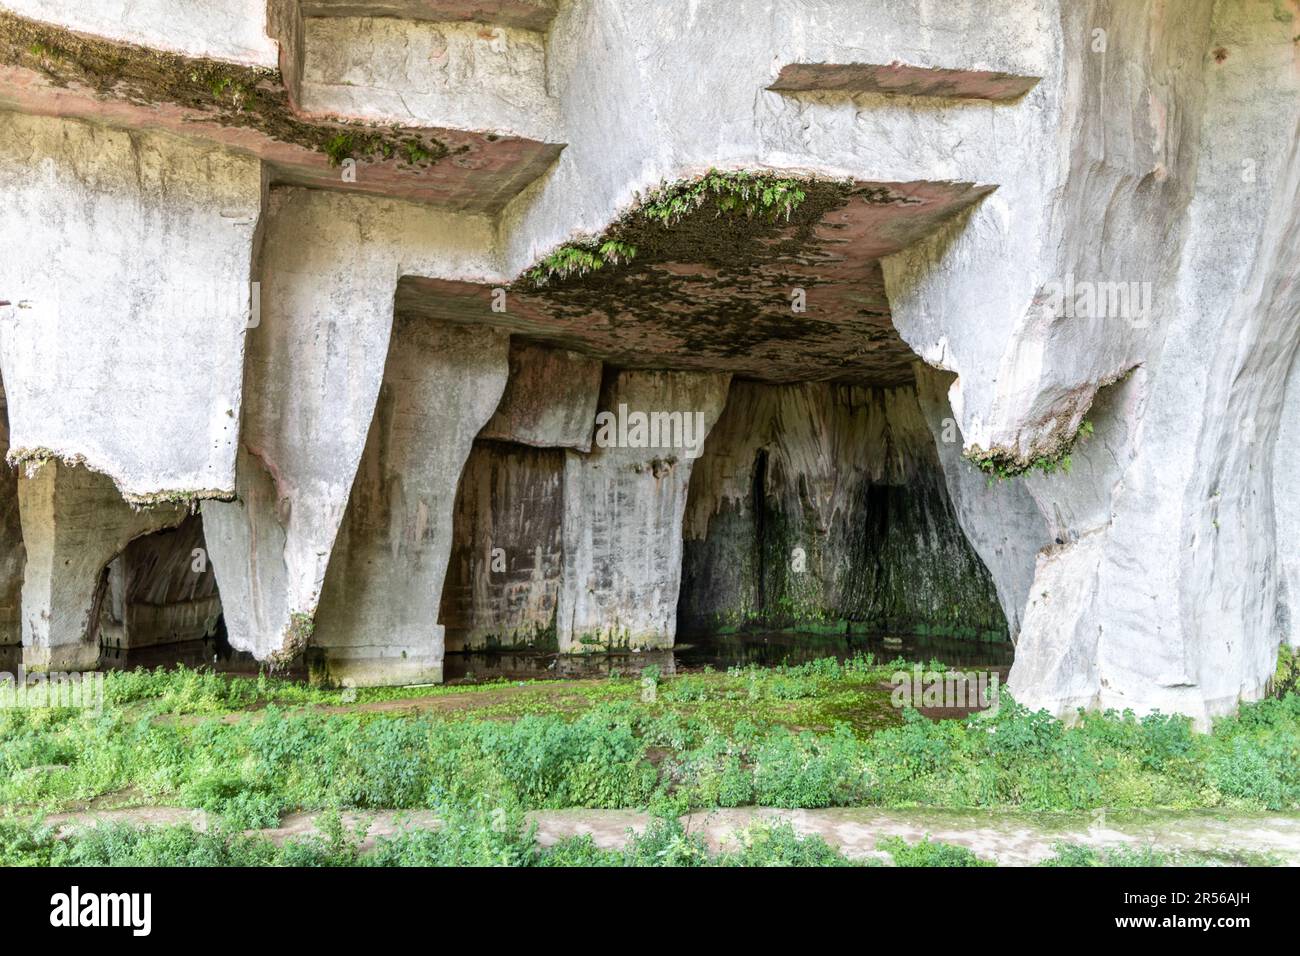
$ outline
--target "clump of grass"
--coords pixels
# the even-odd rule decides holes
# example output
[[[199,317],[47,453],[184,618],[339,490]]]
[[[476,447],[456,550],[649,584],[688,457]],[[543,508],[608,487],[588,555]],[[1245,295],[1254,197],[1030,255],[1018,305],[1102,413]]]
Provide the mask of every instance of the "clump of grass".
[[[1254,866],[1282,866],[1282,860],[1274,854],[1235,850],[1171,850],[1148,845],[1134,846],[1090,847],[1077,844],[1059,842],[1053,845],[1053,854],[1038,865],[1048,867],[1143,867],[1239,865]]]
[[[997,865],[994,861],[981,859],[968,848],[933,840],[927,834],[920,842],[910,844],[899,837],[888,837],[878,841],[877,848],[890,854],[896,866],[905,867],[989,867]]]
[[[614,265],[625,264],[633,260],[638,252],[634,245],[613,239],[603,241],[593,240],[566,243],[550,253],[524,275],[525,280],[538,287],[544,286],[552,281],[582,276],[602,268],[607,264]]]

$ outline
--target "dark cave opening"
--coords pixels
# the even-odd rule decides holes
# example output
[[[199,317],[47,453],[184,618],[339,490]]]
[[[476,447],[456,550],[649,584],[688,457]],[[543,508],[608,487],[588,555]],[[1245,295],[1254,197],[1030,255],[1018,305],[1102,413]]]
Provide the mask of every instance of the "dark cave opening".
[[[678,640],[689,642],[718,635],[789,634],[829,637],[855,635],[1008,642],[1007,625],[990,575],[967,541],[949,499],[934,444],[911,387],[877,388],[819,383],[779,386],[736,380],[724,411],[693,470],[684,526],[683,575],[678,607]]]
[[[87,637],[98,642],[101,669],[131,669],[137,667],[208,666],[218,670],[257,673],[259,664],[251,655],[233,650],[227,640],[218,585],[206,548],[201,514],[187,515],[179,525],[135,538],[103,570]]]
[[[474,444],[458,484],[453,514],[452,545],[440,602],[439,621],[445,628],[446,653],[508,650],[553,651],[557,650],[555,613],[562,572],[563,486],[565,451],[560,448],[537,448],[513,442],[479,439]]]

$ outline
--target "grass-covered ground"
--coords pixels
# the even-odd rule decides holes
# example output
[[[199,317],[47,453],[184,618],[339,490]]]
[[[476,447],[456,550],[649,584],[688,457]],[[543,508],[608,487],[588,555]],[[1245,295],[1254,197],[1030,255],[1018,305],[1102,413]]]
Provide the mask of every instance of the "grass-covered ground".
[[[1294,811],[1300,806],[1300,695],[1248,704],[1205,734],[1195,734],[1181,717],[1088,714],[1075,728],[1004,699],[997,713],[937,722],[890,706],[887,680],[898,667],[862,658],[765,669],[750,668],[666,678],[536,682],[360,692],[346,702],[341,693],[262,678],[254,681],[186,670],[108,674],[104,712],[0,709],[0,805],[9,816],[0,832],[0,861],[44,863],[160,862],[257,863],[356,862],[360,841],[344,831],[278,845],[240,831],[271,826],[293,811],[433,810],[444,823],[437,831],[412,829],[380,841],[367,863],[447,863],[844,862],[830,847],[775,824],[757,827],[742,851],[713,856],[672,818],[687,809],[748,806],[803,808],[860,806],[1047,811],[1142,808]],[[524,811],[574,807],[647,809],[665,819],[620,851],[600,850],[581,839],[540,851],[524,824]],[[157,805],[203,808],[222,822],[208,833],[102,827],[60,840],[38,821],[45,814],[78,810]],[[1063,862],[1121,862],[1082,848],[1064,848]],[[902,863],[930,851],[921,845],[883,848]]]
[[[625,846],[617,849],[601,848],[588,836],[571,837],[546,848],[535,842],[533,828],[514,815],[483,814],[474,808],[453,808],[438,828],[407,827],[364,850],[362,830],[350,832],[335,814],[327,815],[318,833],[277,843],[268,838],[223,826],[203,833],[187,826],[133,826],[107,823],[59,834],[55,828],[32,821],[0,820],[0,866],[257,866],[366,867],[407,866],[625,867],[880,866],[887,863],[911,867],[984,867],[997,865],[997,860],[978,856],[968,848],[926,838],[910,842],[893,836],[878,841],[879,857],[850,859],[815,835],[800,835],[789,822],[762,822],[737,831],[727,849],[712,852],[704,839],[670,817],[657,819],[642,833],[631,832]],[[1249,864],[1270,865],[1279,861],[1266,854],[1228,855],[1211,852],[1179,852],[1146,847],[1095,848],[1059,842],[1038,866],[1073,867]]]

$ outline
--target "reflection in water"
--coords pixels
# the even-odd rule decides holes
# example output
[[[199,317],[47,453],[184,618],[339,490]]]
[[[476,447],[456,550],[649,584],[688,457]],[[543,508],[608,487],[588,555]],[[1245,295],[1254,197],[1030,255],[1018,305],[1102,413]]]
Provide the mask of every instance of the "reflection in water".
[[[583,655],[534,652],[448,653],[443,667],[448,683],[469,683],[494,679],[585,678],[634,673],[653,665],[666,675],[710,667],[719,670],[734,666],[775,666],[784,663],[796,664],[828,657],[844,660],[856,654],[872,654],[878,663],[899,659],[927,662],[933,659],[954,667],[1004,670],[1012,662],[1014,647],[1010,642],[986,642],[925,636],[847,635],[827,636],[784,632],[767,634],[696,635],[682,638],[672,650]]]
[[[192,668],[205,667],[213,672],[256,677],[267,666],[248,653],[236,650],[228,642],[223,620],[219,620],[216,632],[213,636],[198,640],[130,649],[101,646],[100,657],[100,670],[129,670],[137,668],[170,668],[181,666]],[[299,662],[295,662],[292,666],[276,670],[276,676],[292,680],[307,680],[307,669]]]
[[[101,646],[100,657],[101,670],[127,670],[139,667],[147,668],[183,666],[193,668],[204,666],[221,673],[251,674],[255,676],[263,666],[250,654],[236,651],[211,637],[199,640],[126,649]]]
[[[685,637],[671,650],[564,656],[553,652],[509,651],[449,653],[444,660],[445,681],[460,684],[497,680],[594,678],[635,674],[653,664],[664,676],[710,667],[720,671],[732,666],[796,664],[826,657],[842,659],[870,652],[879,663],[899,659],[927,662],[933,659],[953,667],[995,669],[1003,673],[1013,660],[1013,645],[1008,642],[987,642],[920,636],[814,635],[783,632],[764,634],[699,635]],[[108,647],[101,648],[101,669],[125,670],[140,667],[205,667],[219,673],[255,676],[266,667],[249,654],[234,650],[226,640],[223,628],[214,638],[128,650]],[[21,647],[0,647],[0,672],[16,673],[21,661]],[[276,674],[287,679],[306,680],[306,667],[297,664]]]
[[[782,632],[769,634],[738,634],[683,638],[675,650],[680,664],[690,667],[712,666],[716,668],[749,664],[771,666],[787,663],[795,664],[827,657],[843,660],[858,654],[871,654],[877,662],[884,663],[900,658],[910,661],[929,662],[932,658],[952,667],[989,667],[1010,666],[1015,648],[1010,642],[986,642],[955,638],[912,635],[816,635]]]
[[[448,653],[444,660],[444,680],[448,683],[462,684],[498,680],[597,678],[638,673],[645,667],[658,666],[662,675],[672,675],[679,669],[673,650],[577,655],[563,655],[552,652],[510,651]]]

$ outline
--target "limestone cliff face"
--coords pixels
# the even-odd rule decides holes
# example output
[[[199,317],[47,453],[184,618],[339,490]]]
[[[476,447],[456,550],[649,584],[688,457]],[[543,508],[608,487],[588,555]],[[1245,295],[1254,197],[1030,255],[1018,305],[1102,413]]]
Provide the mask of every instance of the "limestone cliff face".
[[[1290,521],[1288,455],[1285,385],[1295,353],[1296,261],[1297,65],[1292,8],[1266,4],[1186,4],[1175,17],[1168,5],[1155,3],[1114,9],[1073,4],[1061,17],[1067,44],[1062,88],[1061,203],[1049,205],[1055,232],[1038,275],[1102,290],[1120,280],[1151,300],[1149,310],[1043,311],[1042,286],[1024,299],[1026,319],[1000,344],[982,339],[982,355],[957,343],[970,337],[970,318],[933,324],[949,341],[942,364],[958,373],[947,393],[969,453],[1002,446],[1010,458],[1051,454],[1055,435],[1074,436],[1086,416],[1093,433],[1069,450],[1073,469],[1018,479],[1038,512],[969,509],[962,519],[973,540],[1023,529],[1026,540],[1046,540],[1027,589],[1023,558],[991,567],[1001,590],[1027,594],[1010,688],[1026,703],[1069,716],[1078,706],[1188,712],[1201,723],[1265,692],[1288,608],[1279,599],[1291,548],[1274,530]],[[885,266],[888,281],[902,291],[926,254],[931,288],[942,270],[972,270],[979,249],[970,236],[909,252]],[[1144,42],[1119,64],[1079,40],[1090,23],[1120,42],[1141,32]],[[907,295],[890,296],[900,328],[909,336]]]
[[[13,173],[0,182],[7,237],[0,272],[8,316],[0,325],[0,362],[8,404],[11,460],[70,459],[110,476],[127,499],[143,502],[171,495],[210,497],[233,492],[246,327],[251,293],[252,243],[261,216],[262,176],[258,164],[247,159],[153,135],[0,112],[0,162]],[[184,353],[204,356],[182,373],[179,360]]]
[[[966,542],[948,497],[935,447],[912,388],[879,389],[829,385],[773,386],[737,381],[732,387],[725,412],[711,432],[704,454],[693,470],[685,527],[685,559],[679,630],[688,633],[740,627],[946,633],[1007,639],[1007,629],[989,574]]]
[[[0,643],[21,639],[30,666],[87,666],[98,658],[106,570],[140,539],[177,525],[198,501],[230,643],[269,662],[309,655],[330,678],[367,682],[437,679],[445,647],[540,642],[570,651],[669,646],[680,628],[851,626],[1005,633],[1018,643],[1010,687],[1025,703],[1068,717],[1078,706],[1182,711],[1202,724],[1265,691],[1281,641],[1297,642],[1300,398],[1294,370],[1300,325],[1300,5],[1294,0],[964,0],[943,4],[734,0],[723,16],[698,3],[229,0],[224,4],[0,0],[0,364],[9,460],[25,468],[0,489]],[[625,415],[700,417],[703,456],[629,438]],[[139,586],[169,591],[163,572]]]

